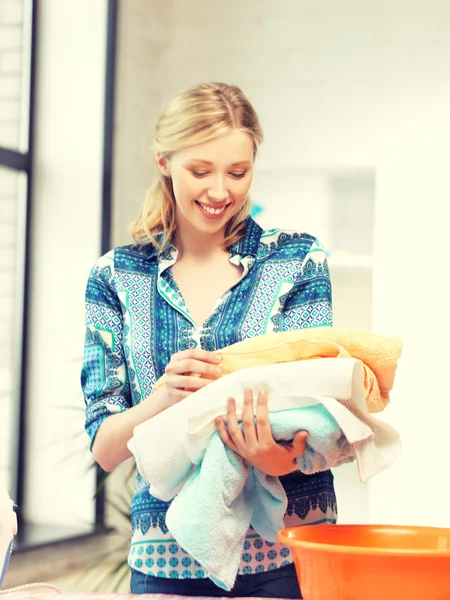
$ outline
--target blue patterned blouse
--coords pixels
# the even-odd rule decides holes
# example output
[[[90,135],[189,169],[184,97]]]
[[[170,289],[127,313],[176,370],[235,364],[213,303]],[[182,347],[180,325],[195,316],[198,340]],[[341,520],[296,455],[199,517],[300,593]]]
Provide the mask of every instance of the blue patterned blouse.
[[[229,261],[244,268],[240,281],[219,299],[212,313],[200,328],[196,327],[174,279],[171,268],[177,258],[177,249],[170,243],[160,256],[152,245],[142,246],[128,245],[112,250],[98,260],[89,276],[86,292],[86,333],[84,363],[81,377],[86,406],[86,429],[92,444],[100,425],[109,415],[124,411],[149,396],[156,381],[162,374],[172,354],[184,349],[198,347],[212,351],[267,332],[332,325],[331,286],[326,255],[318,240],[308,234],[274,229],[265,231],[252,219],[248,218],[246,236],[230,248]],[[176,578],[205,578],[208,574],[176,541],[167,529],[165,517],[169,504],[152,496],[148,483],[138,473],[131,505],[132,541],[128,560],[131,567],[148,575]],[[288,508],[285,520],[286,526],[336,521],[337,510],[332,473],[326,472],[308,476],[296,472],[280,478],[288,496]],[[239,574],[258,573],[285,565],[293,560],[288,548],[262,540],[251,527],[244,544]]]

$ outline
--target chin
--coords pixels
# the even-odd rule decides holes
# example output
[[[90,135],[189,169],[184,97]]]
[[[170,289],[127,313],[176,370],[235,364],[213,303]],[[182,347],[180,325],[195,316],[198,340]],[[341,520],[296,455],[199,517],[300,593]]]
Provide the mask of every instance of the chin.
[[[199,233],[210,234],[215,234],[221,231],[225,232],[226,224],[227,226],[228,221],[225,223],[207,223],[195,224],[195,228]]]
[[[193,219],[191,222],[195,229],[203,233],[217,233],[222,230],[225,231],[226,227],[235,214],[233,214],[225,219],[216,221],[208,221],[204,219],[200,218]]]

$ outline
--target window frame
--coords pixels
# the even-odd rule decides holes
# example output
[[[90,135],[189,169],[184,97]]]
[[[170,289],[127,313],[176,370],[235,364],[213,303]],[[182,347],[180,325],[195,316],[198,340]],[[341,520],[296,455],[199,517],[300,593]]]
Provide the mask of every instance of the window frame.
[[[14,411],[13,416],[13,446],[11,454],[11,474],[9,495],[16,501],[19,530],[24,531],[18,550],[28,549],[26,526],[21,508],[24,503],[26,492],[26,422],[28,389],[27,385],[30,309],[31,244],[33,211],[33,172],[37,67],[37,45],[39,0],[24,0],[24,10],[28,8],[30,21],[24,33],[28,33],[31,39],[25,40],[30,50],[29,56],[28,109],[28,131],[22,134],[28,140],[26,152],[0,146],[0,167],[25,175],[26,179],[25,217],[22,231],[18,241],[18,254],[20,259],[17,264],[17,304],[19,313],[17,320],[19,331],[16,330],[18,342],[14,355],[13,396]],[[108,0],[107,5],[106,73],[105,88],[103,138],[102,192],[101,244],[101,255],[110,249],[111,238],[114,128],[118,0]],[[96,464],[95,525],[93,533],[105,530],[105,472]],[[47,544],[62,542],[61,538]]]

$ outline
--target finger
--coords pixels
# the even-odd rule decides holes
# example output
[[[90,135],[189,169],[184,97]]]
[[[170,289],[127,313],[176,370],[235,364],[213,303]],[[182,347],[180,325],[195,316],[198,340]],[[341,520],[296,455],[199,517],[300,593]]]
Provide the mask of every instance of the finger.
[[[245,457],[247,454],[246,443],[242,432],[238,425],[238,421],[236,413],[236,404],[234,398],[228,398],[227,405],[227,429],[230,436],[232,440],[236,446],[240,455]]]
[[[268,401],[268,395],[266,390],[260,390],[258,394],[258,398],[256,414],[256,425],[258,441],[261,446],[269,446],[275,443],[272,432],[269,420]]]
[[[213,382],[209,379],[204,379],[197,377],[193,376],[175,375],[171,375],[167,381],[168,385],[174,388],[183,389],[189,389],[195,391],[204,387]]]
[[[300,456],[305,452],[306,444],[306,440],[308,435],[308,431],[300,431],[295,434],[292,444],[291,454],[296,458]]]
[[[232,450],[238,454],[237,448],[230,436],[228,432],[224,422],[222,418],[216,418],[215,422],[218,432],[224,444]]]
[[[255,420],[253,400],[253,393],[251,388],[244,388],[244,401],[242,417],[243,426],[244,430],[245,442],[248,449],[255,448],[258,444],[258,439],[255,424]]]
[[[222,370],[218,366],[198,360],[190,358],[176,361],[172,361],[166,366],[165,371],[168,374],[190,374],[195,373],[205,378],[214,379],[218,378],[222,374]]]
[[[187,349],[174,354],[171,356],[171,360],[173,359],[177,361],[188,359],[193,359],[209,363],[216,364],[221,361],[221,357],[219,353],[198,349]]]

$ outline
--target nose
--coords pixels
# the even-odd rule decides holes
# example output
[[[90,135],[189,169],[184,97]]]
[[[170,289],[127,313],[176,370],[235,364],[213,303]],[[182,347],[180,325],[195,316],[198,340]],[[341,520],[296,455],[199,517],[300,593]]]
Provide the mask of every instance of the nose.
[[[228,198],[229,194],[227,190],[223,184],[223,182],[217,182],[214,188],[209,189],[207,193],[209,198],[214,201],[218,202],[222,202]]]

